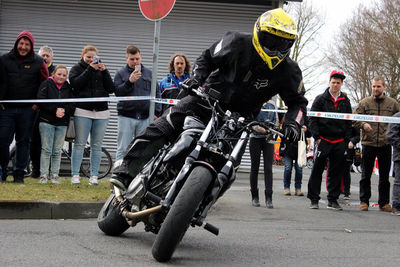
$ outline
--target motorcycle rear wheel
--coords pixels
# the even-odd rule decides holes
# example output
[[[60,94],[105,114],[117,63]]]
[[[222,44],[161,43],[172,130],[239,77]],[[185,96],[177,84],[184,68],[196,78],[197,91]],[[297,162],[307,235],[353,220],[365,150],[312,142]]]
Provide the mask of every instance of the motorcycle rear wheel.
[[[111,194],[101,209],[98,215],[97,222],[98,226],[106,235],[115,236],[119,236],[129,228],[129,225],[123,216],[119,214],[118,207],[119,206],[113,205],[115,202],[115,195]]]
[[[193,169],[172,205],[172,206],[165,219],[156,238],[152,248],[152,254],[155,259],[160,262],[166,262],[171,258],[177,246],[183,237],[187,230],[194,214],[203,199],[204,194],[212,179],[212,174],[208,169],[201,166],[198,166]]]

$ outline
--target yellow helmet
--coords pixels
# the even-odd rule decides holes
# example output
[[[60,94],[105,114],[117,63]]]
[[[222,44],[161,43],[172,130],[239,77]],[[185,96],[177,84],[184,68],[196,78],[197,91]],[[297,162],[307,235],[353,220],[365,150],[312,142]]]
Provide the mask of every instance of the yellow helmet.
[[[256,22],[254,28],[252,41],[257,52],[272,71],[289,53],[292,46],[297,36],[297,32],[295,23],[291,17],[281,8],[277,8],[266,12],[261,15]]]

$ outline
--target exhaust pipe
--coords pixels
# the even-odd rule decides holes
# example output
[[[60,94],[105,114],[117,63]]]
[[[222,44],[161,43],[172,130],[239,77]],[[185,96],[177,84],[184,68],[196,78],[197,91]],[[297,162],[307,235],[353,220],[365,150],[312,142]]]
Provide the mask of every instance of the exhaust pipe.
[[[124,209],[122,211],[122,215],[127,218],[133,220],[140,220],[140,219],[149,215],[153,213],[157,213],[161,211],[162,207],[161,205],[157,205],[157,206],[144,210],[136,212],[131,212]],[[123,201],[123,199],[121,191],[118,187],[114,186],[114,193],[117,200],[121,202]]]
[[[122,215],[127,218],[130,219],[134,220],[136,219],[140,219],[149,215],[153,213],[157,213],[161,211],[161,207],[163,206],[159,205],[148,209],[136,212],[132,212],[126,211],[127,210],[122,211]]]

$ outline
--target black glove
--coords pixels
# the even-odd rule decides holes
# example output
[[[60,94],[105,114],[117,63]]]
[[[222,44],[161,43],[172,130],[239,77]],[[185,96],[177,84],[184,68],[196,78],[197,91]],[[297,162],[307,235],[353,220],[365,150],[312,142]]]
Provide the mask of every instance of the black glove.
[[[182,89],[187,93],[185,94],[195,95],[195,94],[192,89],[197,89],[200,85],[198,81],[195,77],[191,78],[188,78],[181,83]]]
[[[300,138],[300,129],[298,125],[294,122],[290,122],[286,123],[286,121],[283,126],[282,133],[284,134],[284,138],[285,138],[287,142],[292,143],[298,141]]]

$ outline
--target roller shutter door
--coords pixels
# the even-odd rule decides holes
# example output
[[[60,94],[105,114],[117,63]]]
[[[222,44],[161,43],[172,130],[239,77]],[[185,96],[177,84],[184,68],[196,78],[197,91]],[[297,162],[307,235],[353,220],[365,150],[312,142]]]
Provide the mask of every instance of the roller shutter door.
[[[154,28],[154,22],[148,21],[141,15],[137,1],[82,1],[78,0],[52,1],[45,1],[1,0],[0,5],[0,53],[8,52],[12,47],[18,33],[26,28],[33,33],[35,40],[35,51],[38,52],[39,46],[48,45],[54,49],[54,64],[64,64],[70,67],[80,60],[81,51],[84,45],[89,44],[95,45],[99,50],[99,54],[113,77],[116,70],[125,65],[125,47],[130,44],[135,44],[140,48],[143,56],[143,65],[152,68],[152,59]],[[161,30],[159,54],[158,80],[162,79],[168,72],[168,63],[171,55],[177,52],[184,52],[193,63],[203,50],[217,40],[228,30],[251,32],[255,21],[260,14],[271,8],[271,1],[266,1],[266,6],[177,0],[174,8],[167,18],[161,21]],[[110,109],[112,114],[103,145],[115,156],[117,137],[117,125],[116,102],[111,102]],[[243,161],[243,170],[249,170],[249,158],[246,152]]]

